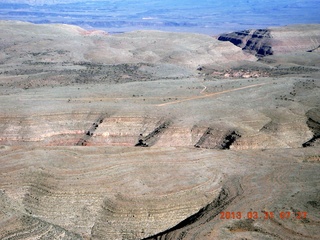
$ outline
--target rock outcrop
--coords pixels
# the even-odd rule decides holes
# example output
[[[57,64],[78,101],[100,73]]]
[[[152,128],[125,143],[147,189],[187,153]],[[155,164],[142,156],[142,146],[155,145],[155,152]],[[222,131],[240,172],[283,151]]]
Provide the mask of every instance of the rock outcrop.
[[[270,30],[266,29],[260,29],[256,30],[248,30],[230,33],[220,35],[217,40],[224,41],[228,41],[241,48],[245,51],[257,56],[258,57],[262,57],[270,55],[274,54],[273,53],[272,44]]]
[[[320,109],[318,108],[313,108],[306,113],[307,118],[308,116],[307,124],[310,129],[313,133],[313,137],[311,139],[301,145],[304,147],[312,146],[317,145],[319,146],[320,144],[320,140],[319,142],[320,136]]]
[[[222,34],[218,36],[218,40],[223,41],[228,41],[241,48],[245,51],[255,55],[260,58],[268,55],[290,53],[303,51],[306,52],[311,52],[315,51],[319,48],[320,38],[320,30],[318,25],[294,25],[296,26],[281,27],[277,28],[273,27],[267,29],[247,30],[236,32]]]

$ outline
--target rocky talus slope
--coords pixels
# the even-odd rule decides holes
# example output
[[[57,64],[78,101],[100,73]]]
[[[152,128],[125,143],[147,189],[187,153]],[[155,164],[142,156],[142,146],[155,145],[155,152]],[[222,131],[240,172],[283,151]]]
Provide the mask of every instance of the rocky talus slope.
[[[145,31],[113,35],[101,32],[89,32],[75,26],[59,25],[35,25],[27,23],[1,21],[0,41],[0,239],[205,239],[319,239],[320,215],[319,209],[320,131],[320,56],[315,46],[320,34],[318,26],[292,26],[258,34],[272,38],[273,55],[258,58],[229,42],[223,42],[211,37],[202,35]],[[292,36],[296,37],[285,47],[281,44]]]

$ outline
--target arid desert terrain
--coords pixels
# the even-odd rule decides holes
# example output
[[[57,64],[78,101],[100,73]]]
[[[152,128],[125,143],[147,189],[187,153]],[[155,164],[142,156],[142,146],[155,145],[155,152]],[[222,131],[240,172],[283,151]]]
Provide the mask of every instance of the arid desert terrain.
[[[130,240],[149,239],[199,239],[203,240],[224,239],[250,240],[265,239],[287,240],[320,239],[320,25],[296,25],[263,29],[247,29],[214,37],[200,34],[153,31],[137,31],[113,35],[102,31],[88,31],[72,25],[42,25],[13,21],[0,21],[0,239],[126,239]]]

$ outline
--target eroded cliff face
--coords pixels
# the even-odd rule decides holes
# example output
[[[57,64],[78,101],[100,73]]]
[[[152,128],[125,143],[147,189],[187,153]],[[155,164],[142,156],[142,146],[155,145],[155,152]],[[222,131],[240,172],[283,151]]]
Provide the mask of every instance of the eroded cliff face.
[[[111,36],[102,33],[90,34],[82,29],[70,26],[38,25],[0,22],[2,29],[0,59],[0,239],[173,239],[319,239],[319,233],[319,158],[319,128],[320,57],[316,50],[301,53],[301,49],[314,49],[310,32],[296,31],[300,44],[280,47],[289,38],[286,28],[277,30],[278,37],[273,31],[244,31],[247,39],[238,43],[253,52],[268,35],[272,44],[278,38],[279,44],[271,46],[274,53],[256,62],[257,58],[226,42],[220,42],[208,36],[155,32],[137,32]],[[221,212],[241,212],[241,219],[221,219]],[[290,212],[293,217],[284,221],[278,214],[282,211]],[[248,219],[247,212],[261,213],[260,218]],[[294,217],[299,212],[308,212],[307,217],[301,220]],[[264,212],[274,212],[275,218],[265,220]],[[280,53],[289,49],[294,52],[290,55]]]
[[[320,42],[319,35],[319,27],[316,25],[298,25],[296,26],[292,26],[277,28],[260,29],[246,30],[242,31],[223,34],[219,35],[217,40],[224,41],[228,41],[239,47],[246,52],[248,52],[260,58],[268,55],[290,53],[303,51],[306,52],[310,52],[317,51]]]
[[[320,143],[319,138],[320,140],[320,109],[318,108],[313,108],[306,113],[307,118],[308,116],[307,124],[310,129],[313,133],[313,137],[302,145],[304,147],[313,146],[317,145],[318,147]]]
[[[31,118],[22,116],[1,118],[1,131],[0,144],[10,146],[106,146],[151,147],[190,147],[225,150],[257,149],[276,148],[280,147],[291,148],[313,145],[318,136],[316,122],[299,114],[293,114],[289,112],[283,114],[287,119],[280,119],[280,112],[269,115],[259,113],[256,117],[257,124],[248,123],[245,116],[236,117],[229,115],[231,121],[227,124],[222,122],[210,123],[199,123],[200,118],[193,122],[181,124],[182,119],[177,119],[177,116],[165,118],[157,114],[152,117],[139,116],[137,112],[134,116],[126,115],[119,116],[90,112],[74,113],[75,114],[50,113],[44,116],[40,115]],[[300,118],[294,122],[290,121],[290,117]],[[281,111],[288,111],[284,107]]]
[[[228,41],[239,47],[243,50],[257,56],[258,57],[262,57],[270,55],[274,54],[273,53],[272,45],[271,36],[270,30],[266,29],[260,29],[256,30],[248,30],[230,33],[220,35],[217,40],[224,41]]]

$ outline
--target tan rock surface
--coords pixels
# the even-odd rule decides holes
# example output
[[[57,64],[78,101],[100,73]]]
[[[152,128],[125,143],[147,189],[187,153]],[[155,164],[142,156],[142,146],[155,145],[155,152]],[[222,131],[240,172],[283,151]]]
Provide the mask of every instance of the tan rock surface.
[[[108,35],[100,32],[90,33],[77,27],[62,25],[35,25],[17,22],[0,22],[2,31],[0,38],[2,48],[0,73],[0,239],[240,239],[319,239],[319,167],[320,99],[320,58],[317,52],[282,54],[267,57],[258,61],[230,43],[222,42],[208,36],[157,32],[136,32],[117,35]],[[241,212],[241,218],[221,219],[222,212]],[[248,219],[249,212],[257,212],[259,219]],[[274,213],[273,219],[264,219],[265,212]],[[290,219],[282,219],[282,212],[290,212]],[[308,214],[299,219],[295,216],[304,213]],[[278,39],[286,39],[280,34]]]

